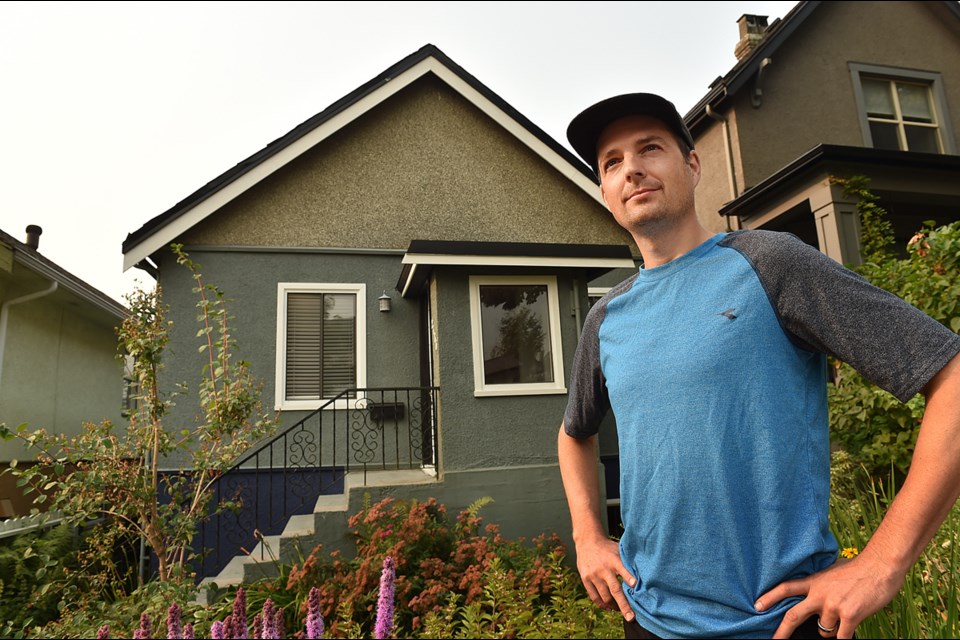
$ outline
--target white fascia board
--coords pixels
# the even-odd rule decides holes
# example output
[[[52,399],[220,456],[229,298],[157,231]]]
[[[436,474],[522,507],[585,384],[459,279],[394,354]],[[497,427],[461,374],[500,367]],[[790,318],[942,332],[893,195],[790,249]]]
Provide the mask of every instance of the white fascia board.
[[[218,190],[134,246],[124,255],[123,270],[127,270],[165,246],[213,213],[354,120],[429,72],[432,72],[543,158],[562,174],[579,186],[602,205],[599,187],[559,155],[449,69],[431,56],[373,91],[227,185]]]
[[[617,268],[635,268],[633,259],[619,258],[599,258],[575,257],[507,256],[469,255],[435,254],[406,254],[402,260],[402,264],[424,265],[490,266],[531,267],[594,267]]]

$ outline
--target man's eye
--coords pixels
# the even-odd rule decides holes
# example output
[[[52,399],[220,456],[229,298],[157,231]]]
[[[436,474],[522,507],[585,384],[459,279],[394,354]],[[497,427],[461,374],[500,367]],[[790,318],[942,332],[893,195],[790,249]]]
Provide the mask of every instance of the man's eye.
[[[618,159],[613,158],[606,160],[603,165],[603,167],[605,170],[610,168],[615,165],[618,161]]]
[[[660,146],[657,144],[650,143],[652,144],[648,144],[644,149],[644,152],[651,151],[655,151],[660,149]]]

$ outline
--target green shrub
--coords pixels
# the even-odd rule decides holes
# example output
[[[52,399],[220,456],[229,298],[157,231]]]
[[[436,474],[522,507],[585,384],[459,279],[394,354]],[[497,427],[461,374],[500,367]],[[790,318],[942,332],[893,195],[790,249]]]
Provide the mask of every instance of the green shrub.
[[[77,565],[76,556],[79,544],[75,531],[64,524],[43,531],[26,533],[0,540],[0,621],[10,629],[19,629],[32,625],[42,625],[57,618],[59,597],[58,590],[50,587],[64,581],[66,574]]]
[[[900,258],[895,250],[893,232],[885,211],[875,203],[877,198],[870,192],[866,178],[834,179],[843,186],[846,194],[858,196],[864,263],[854,269],[873,284],[899,296],[956,332],[960,332],[960,221],[934,229],[933,223],[928,223],[909,241],[906,258]],[[848,452],[856,463],[865,466],[873,477],[884,477],[892,466],[900,477],[905,474],[911,461],[924,409],[924,398],[918,395],[905,404],[866,380],[848,364],[832,360],[834,382],[829,388],[831,438]]]
[[[495,524],[483,524],[478,512],[490,499],[480,499],[451,521],[444,506],[433,499],[422,501],[387,498],[354,514],[349,521],[356,544],[356,556],[348,559],[338,552],[325,554],[319,546],[300,562],[292,565],[279,564],[281,578],[264,580],[244,586],[249,620],[268,598],[285,611],[286,629],[304,629],[307,598],[311,587],[318,588],[327,637],[373,637],[379,584],[384,557],[391,556],[396,563],[394,637],[623,637],[621,614],[599,609],[589,600],[575,571],[564,563],[566,549],[556,536],[541,535],[532,540],[505,540]],[[224,619],[236,590],[231,588],[211,610],[208,619]]]

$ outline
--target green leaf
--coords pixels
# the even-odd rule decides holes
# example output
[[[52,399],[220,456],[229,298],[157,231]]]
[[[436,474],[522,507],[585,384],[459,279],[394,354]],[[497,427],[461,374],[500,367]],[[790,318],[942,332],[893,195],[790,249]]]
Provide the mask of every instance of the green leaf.
[[[950,328],[956,333],[960,333],[960,316],[950,319]]]
[[[15,469],[17,467],[18,463],[17,459],[12,459],[10,462],[10,467],[11,469]]]

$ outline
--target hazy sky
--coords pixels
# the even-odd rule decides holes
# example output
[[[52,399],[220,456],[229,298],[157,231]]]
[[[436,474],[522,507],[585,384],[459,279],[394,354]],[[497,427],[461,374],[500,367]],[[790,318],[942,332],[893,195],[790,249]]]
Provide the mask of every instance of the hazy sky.
[[[781,18],[798,3],[794,2],[6,2],[0,3],[0,228],[23,242],[27,224],[41,225],[40,254],[119,301],[133,288],[153,282],[139,270],[122,271],[122,244],[127,234],[424,45],[433,45],[566,147],[565,128],[571,117],[596,100],[620,93],[651,90],[672,99],[683,115],[707,93],[710,82],[732,69],[738,33],[737,18],[746,13]]]

